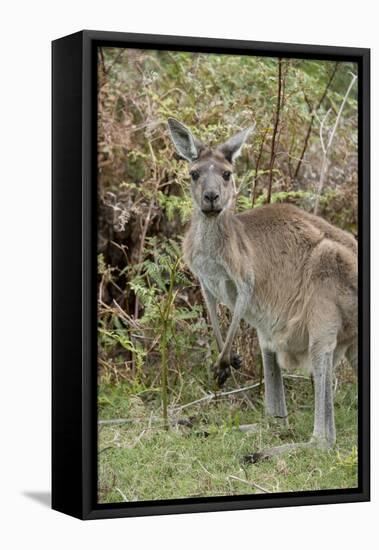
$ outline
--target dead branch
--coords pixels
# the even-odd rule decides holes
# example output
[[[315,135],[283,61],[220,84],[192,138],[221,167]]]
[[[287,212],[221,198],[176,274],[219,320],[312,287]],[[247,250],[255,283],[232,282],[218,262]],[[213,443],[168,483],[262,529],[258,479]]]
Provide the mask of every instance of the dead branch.
[[[262,137],[256,163],[253,180],[253,186],[251,194],[252,207],[254,207],[256,198],[256,193],[259,176],[259,170],[260,164],[262,157],[264,146],[266,139],[267,134],[268,132],[268,128],[266,128]]]
[[[209,394],[202,398],[174,408],[173,411],[177,412],[194,405],[202,403],[207,402],[227,396],[243,392],[248,391],[257,387],[260,386],[260,382],[248,386],[225,392],[215,393]]]
[[[115,487],[115,489],[121,496],[125,502],[128,502],[128,499],[124,493],[117,487]]]
[[[301,153],[294,173],[293,179],[297,178],[300,168],[303,162],[304,156],[307,149],[315,118],[315,112],[319,110],[328,92],[337,71],[338,65],[339,62],[336,62],[333,70],[322,94],[315,108],[312,107],[305,96],[309,109],[311,113],[311,118],[309,124]]]
[[[243,479],[233,475],[228,475],[227,477],[235,481],[239,481],[240,482],[248,485],[262,492],[266,493],[270,493],[270,491],[257,484],[257,483],[246,480]]]
[[[323,154],[320,173],[320,177],[316,194],[316,199],[314,209],[314,214],[317,214],[319,206],[320,197],[323,189],[328,169],[329,160],[328,156],[333,142],[336,131],[340,121],[343,110],[351,90],[354,84],[357,79],[357,75],[352,74],[352,79],[349,85],[339,109],[335,122],[329,133],[329,137],[326,144],[324,141],[324,127],[328,116],[330,112],[330,108],[327,112],[324,117],[320,122],[320,141]]]
[[[283,62],[282,58],[278,58],[278,79],[277,102],[276,109],[274,126],[271,143],[271,149],[269,171],[269,183],[268,188],[267,203],[271,202],[272,183],[273,177],[273,170],[276,156],[277,140],[278,130],[280,121],[282,102],[283,102],[282,91],[283,85],[282,66]]]

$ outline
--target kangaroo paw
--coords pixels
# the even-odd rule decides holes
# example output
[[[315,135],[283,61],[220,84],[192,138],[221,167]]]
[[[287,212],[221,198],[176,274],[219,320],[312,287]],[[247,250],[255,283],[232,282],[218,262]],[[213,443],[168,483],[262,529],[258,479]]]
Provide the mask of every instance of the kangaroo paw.
[[[230,367],[228,366],[219,366],[219,367],[215,369],[214,376],[214,377],[217,381],[218,386],[221,387],[223,386],[227,379],[230,375]]]
[[[231,366],[235,369],[240,369],[242,365],[242,358],[237,354],[233,353],[229,360],[222,359],[216,363],[213,367],[214,377],[217,381],[219,387],[222,387],[227,379],[231,373]]]
[[[231,357],[231,365],[234,369],[238,369],[237,370],[241,368],[243,364],[243,360],[242,360],[241,356],[236,353],[233,353]]]

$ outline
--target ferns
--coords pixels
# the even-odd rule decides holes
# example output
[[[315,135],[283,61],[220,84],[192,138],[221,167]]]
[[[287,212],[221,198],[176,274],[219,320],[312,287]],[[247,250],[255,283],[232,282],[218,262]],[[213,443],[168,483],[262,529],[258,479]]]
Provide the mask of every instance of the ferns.
[[[176,214],[178,214],[182,224],[186,223],[190,218],[192,206],[190,197],[188,193],[183,197],[181,197],[174,195],[166,195],[160,191],[157,196],[159,204],[163,209],[167,217],[168,221],[172,222]]]
[[[107,318],[99,324],[99,341],[101,347],[109,357],[114,352],[119,358],[124,350],[133,358],[128,363],[134,365],[135,374],[131,383],[140,387],[142,382],[149,384],[156,370],[148,371],[153,359],[150,355],[158,352],[160,357],[159,366],[161,378],[161,398],[164,423],[167,427],[167,413],[170,390],[168,376],[169,369],[173,359],[180,360],[186,349],[192,348],[200,331],[204,332],[205,324],[200,322],[203,314],[202,306],[190,303],[187,293],[194,285],[182,261],[180,242],[173,239],[162,240],[156,236],[146,238],[145,245],[140,263],[123,268],[123,275],[127,277],[126,296],[136,296],[140,302],[139,318],[133,320],[126,315],[122,317],[122,311],[109,309]],[[105,266],[103,256],[99,255],[99,272],[111,279],[113,270]]]

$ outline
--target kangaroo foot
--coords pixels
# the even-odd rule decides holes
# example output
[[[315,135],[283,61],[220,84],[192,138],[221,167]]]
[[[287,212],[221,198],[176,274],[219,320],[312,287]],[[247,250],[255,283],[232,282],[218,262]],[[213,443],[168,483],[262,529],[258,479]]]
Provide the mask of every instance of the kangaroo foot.
[[[274,447],[268,448],[262,450],[245,456],[243,461],[250,463],[256,463],[260,461],[269,459],[289,452],[311,447],[315,445],[310,442],[306,443],[296,443],[286,444]]]
[[[327,450],[333,447],[333,446],[335,442],[335,438],[334,436],[333,440],[328,441],[328,439],[322,437],[320,438],[314,435],[313,435],[309,443],[309,446],[315,447],[323,450]]]

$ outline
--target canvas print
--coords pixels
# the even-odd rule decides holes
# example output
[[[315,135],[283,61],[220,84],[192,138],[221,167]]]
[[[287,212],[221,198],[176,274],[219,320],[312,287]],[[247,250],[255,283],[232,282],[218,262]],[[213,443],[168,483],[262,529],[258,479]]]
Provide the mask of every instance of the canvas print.
[[[357,378],[358,346],[357,240],[358,230],[358,69],[355,63],[327,60],[158,50],[100,46],[97,50],[97,228],[98,414],[97,503],[113,503],[291,493],[358,487]]]

